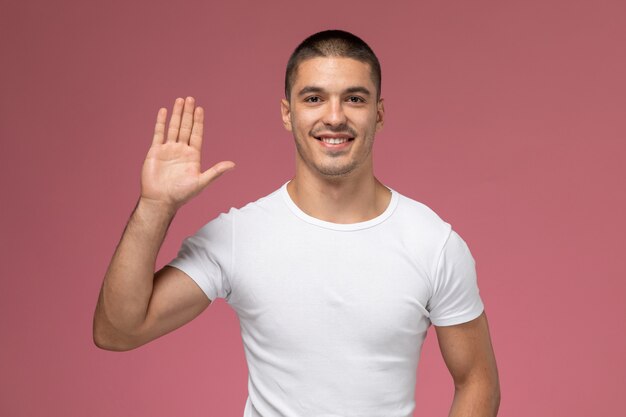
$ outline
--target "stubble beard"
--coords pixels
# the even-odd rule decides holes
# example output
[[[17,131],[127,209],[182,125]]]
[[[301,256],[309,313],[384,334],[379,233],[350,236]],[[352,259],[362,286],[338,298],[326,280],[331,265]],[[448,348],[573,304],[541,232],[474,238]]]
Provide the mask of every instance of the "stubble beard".
[[[298,139],[294,137],[297,151],[301,160],[309,167],[313,169],[322,175],[331,179],[336,179],[349,174],[353,171],[360,165],[358,159],[352,158],[347,164],[318,164],[314,161],[306,158],[306,151]],[[370,154],[373,146],[373,137],[367,140],[371,142],[367,149],[367,153],[363,158],[367,158]],[[343,154],[335,156],[333,154],[328,156],[332,158],[339,158],[343,157]],[[358,137],[353,140],[363,140]]]

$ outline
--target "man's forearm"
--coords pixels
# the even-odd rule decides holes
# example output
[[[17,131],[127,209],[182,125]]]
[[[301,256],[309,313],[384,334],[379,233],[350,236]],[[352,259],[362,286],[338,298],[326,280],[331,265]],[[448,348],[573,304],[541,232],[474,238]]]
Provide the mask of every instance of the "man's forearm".
[[[500,391],[498,382],[477,382],[473,383],[468,383],[455,389],[455,393],[449,417],[496,417],[498,412],[500,401]]]
[[[102,320],[124,333],[129,332],[141,325],[145,317],[148,304],[152,294],[155,264],[158,253],[170,224],[175,214],[175,210],[140,199],[137,204],[131,216],[113,256],[105,276],[96,310],[95,321]]]

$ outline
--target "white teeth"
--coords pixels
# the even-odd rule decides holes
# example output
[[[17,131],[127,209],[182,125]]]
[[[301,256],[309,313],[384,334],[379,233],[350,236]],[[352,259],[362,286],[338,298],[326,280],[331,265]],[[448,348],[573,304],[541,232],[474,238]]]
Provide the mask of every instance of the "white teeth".
[[[342,138],[322,138],[322,139],[325,143],[334,144],[339,144],[348,141],[348,139]]]

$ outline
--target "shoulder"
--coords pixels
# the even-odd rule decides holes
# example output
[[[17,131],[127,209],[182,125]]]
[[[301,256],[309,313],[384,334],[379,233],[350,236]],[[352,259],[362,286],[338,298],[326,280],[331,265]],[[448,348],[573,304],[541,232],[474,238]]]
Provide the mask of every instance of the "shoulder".
[[[421,202],[400,193],[394,190],[398,195],[398,202],[395,215],[396,221],[406,229],[408,233],[416,234],[430,240],[446,240],[451,230],[451,225],[440,217],[434,210],[427,205]]]
[[[274,214],[281,209],[282,197],[280,193],[280,188],[268,194],[261,197],[242,206],[236,207],[230,207],[227,211],[223,211],[204,225],[202,229],[208,231],[213,229],[232,228],[234,224],[258,224],[260,220],[268,220],[270,216]]]
[[[398,203],[391,224],[397,237],[402,240],[403,245],[411,250],[416,258],[420,260],[427,270],[432,274],[441,253],[452,232],[452,226],[438,215],[433,209],[424,203],[402,194],[394,190],[398,195]]]

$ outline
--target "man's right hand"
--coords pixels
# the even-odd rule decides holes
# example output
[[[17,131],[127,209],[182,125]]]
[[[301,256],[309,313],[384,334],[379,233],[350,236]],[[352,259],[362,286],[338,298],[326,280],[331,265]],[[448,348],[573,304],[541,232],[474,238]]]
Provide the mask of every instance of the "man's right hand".
[[[222,161],[202,173],[200,161],[203,127],[203,109],[195,106],[193,97],[176,100],[166,137],[165,126],[167,111],[164,107],[159,110],[153,141],[143,166],[141,178],[141,196],[126,227],[107,270],[94,313],[93,332],[94,343],[99,347],[110,350],[128,350],[138,347],[187,323],[203,311],[211,302],[199,286],[181,270],[167,265],[155,273],[155,262],[170,223],[179,208],[225,171],[235,167],[232,161]]]
[[[235,164],[231,161],[222,161],[201,173],[201,153],[204,113],[202,107],[195,107],[195,101],[193,97],[187,97],[185,101],[179,97],[175,102],[166,136],[165,125],[167,113],[167,108],[159,108],[152,144],[142,167],[141,182],[141,200],[148,203],[164,207],[169,210],[175,211],[200,192],[211,182],[225,172],[233,168]]]

